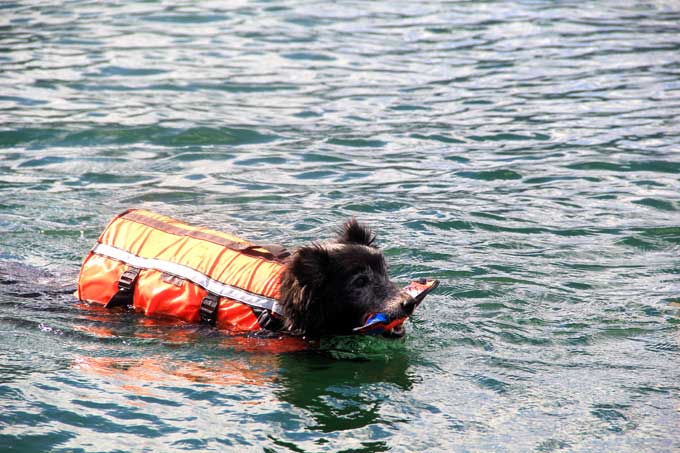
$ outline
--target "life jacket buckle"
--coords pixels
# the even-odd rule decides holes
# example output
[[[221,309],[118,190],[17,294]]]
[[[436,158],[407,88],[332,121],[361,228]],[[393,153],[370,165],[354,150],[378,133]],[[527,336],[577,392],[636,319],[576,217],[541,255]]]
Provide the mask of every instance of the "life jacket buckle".
[[[278,331],[282,329],[284,324],[282,320],[274,315],[269,310],[263,309],[252,309],[258,316],[257,320],[260,327],[272,331]],[[260,311],[259,315],[258,315],[257,311]]]
[[[136,281],[139,275],[140,269],[133,267],[129,267],[120,277],[118,283],[118,288],[120,292],[130,292],[133,288]]]
[[[121,306],[133,305],[134,286],[139,276],[140,270],[141,269],[131,266],[119,276],[118,285],[118,292],[112,296],[105,306],[105,308],[111,308]]]
[[[202,299],[200,309],[200,320],[214,326],[217,316],[217,309],[219,304],[220,296],[216,294],[208,292],[206,296]]]

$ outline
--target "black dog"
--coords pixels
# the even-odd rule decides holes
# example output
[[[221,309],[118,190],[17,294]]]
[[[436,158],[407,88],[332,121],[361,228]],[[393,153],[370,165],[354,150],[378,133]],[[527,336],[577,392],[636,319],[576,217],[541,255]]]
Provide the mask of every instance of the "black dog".
[[[272,329],[268,325],[260,324],[267,330],[286,331],[294,335],[303,335],[309,338],[368,331],[390,337],[401,337],[405,333],[402,323],[414,310],[425,294],[435,287],[437,282],[421,279],[421,287],[412,292],[414,281],[405,289],[399,289],[388,277],[385,259],[381,251],[374,245],[375,235],[366,227],[352,218],[342,228],[336,240],[300,247],[281,263],[279,294],[276,301],[283,319],[276,320]],[[60,279],[55,276],[39,277],[38,270],[18,264],[3,263],[0,267],[0,293],[28,298],[49,296],[55,298],[62,294],[70,296],[74,292],[74,288],[56,284]],[[376,314],[380,315],[382,324],[375,331],[373,321]],[[106,304],[107,298],[95,301]]]
[[[353,219],[345,223],[335,240],[298,248],[292,254],[279,245],[255,245],[230,235],[206,228],[190,226],[169,217],[138,209],[130,209],[113,218],[84,261],[79,275],[78,296],[81,301],[100,303],[107,308],[131,307],[150,316],[168,316],[191,322],[200,321],[235,331],[271,330],[315,338],[326,335],[365,333],[404,336],[402,324],[426,294],[436,285],[436,281],[413,282],[402,291],[389,279],[384,257],[374,244],[376,235]]]
[[[389,279],[384,254],[374,245],[375,235],[365,226],[352,219],[346,223],[335,241],[298,248],[289,259],[281,279],[280,300],[286,319],[286,328],[313,337],[331,334],[348,334],[365,322],[368,316],[378,312],[385,313],[390,320],[408,317],[412,313],[417,303],[410,295],[400,289]],[[385,332],[386,336],[402,337],[405,329],[401,325]]]

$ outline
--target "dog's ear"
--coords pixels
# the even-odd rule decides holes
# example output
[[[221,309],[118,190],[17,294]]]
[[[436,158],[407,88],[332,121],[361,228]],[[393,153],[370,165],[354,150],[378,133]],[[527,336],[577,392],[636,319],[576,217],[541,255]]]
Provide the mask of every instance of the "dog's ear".
[[[308,335],[321,335],[324,319],[324,302],[328,296],[324,291],[324,287],[327,283],[331,264],[330,251],[321,245],[314,244],[310,246],[299,247],[287,262],[287,268],[282,276],[281,283],[280,303],[285,315],[285,326],[289,330]]]
[[[353,217],[344,224],[338,236],[338,242],[343,243],[353,243],[372,247],[376,237],[374,233],[366,226],[360,223]]]
[[[329,252],[322,245],[312,245],[299,248],[293,255],[289,268],[291,273],[300,284],[300,286],[305,286],[312,289],[320,287],[326,279],[327,271],[329,263]]]

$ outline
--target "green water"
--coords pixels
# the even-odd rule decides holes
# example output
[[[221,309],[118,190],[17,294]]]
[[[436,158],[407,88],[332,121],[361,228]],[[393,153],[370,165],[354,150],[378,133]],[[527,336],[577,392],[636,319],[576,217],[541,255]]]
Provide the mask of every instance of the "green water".
[[[672,1],[628,2],[319,2],[286,0],[250,2],[5,2],[0,5],[0,276],[0,447],[0,451],[395,451],[669,451],[679,449],[680,370],[680,7]],[[285,352],[279,342],[231,337],[202,327],[163,323],[81,307],[68,292],[82,259],[110,217],[128,207],[140,207],[262,241],[296,245],[331,237],[334,228],[351,215],[373,226],[399,284],[425,275],[442,281],[409,323],[403,343],[350,337],[325,341],[316,351]]]

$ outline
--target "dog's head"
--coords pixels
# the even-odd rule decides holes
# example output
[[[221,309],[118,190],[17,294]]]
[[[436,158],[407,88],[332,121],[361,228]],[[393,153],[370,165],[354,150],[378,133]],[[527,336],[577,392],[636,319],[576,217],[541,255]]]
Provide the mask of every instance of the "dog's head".
[[[395,285],[387,276],[387,266],[383,253],[374,245],[375,235],[368,228],[351,218],[343,227],[335,241],[298,248],[289,259],[282,278],[281,291],[281,304],[285,314],[288,329],[313,337],[325,335],[353,333],[353,329],[361,326],[372,313],[383,313],[390,319],[403,319],[412,313],[416,304],[414,299]],[[384,334],[388,336],[403,336],[404,328],[399,325]]]

